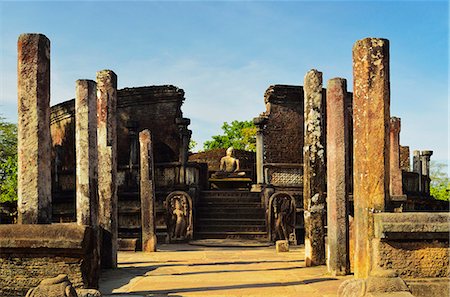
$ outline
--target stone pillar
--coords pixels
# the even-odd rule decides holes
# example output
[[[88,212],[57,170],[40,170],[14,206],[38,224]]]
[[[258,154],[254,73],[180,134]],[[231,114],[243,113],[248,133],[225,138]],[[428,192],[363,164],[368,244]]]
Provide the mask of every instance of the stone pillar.
[[[154,176],[153,146],[150,131],[146,129],[139,133],[140,153],[140,188],[141,210],[142,241],[142,250],[145,252],[155,252],[157,242],[155,222],[155,199]]]
[[[349,243],[348,197],[349,176],[348,165],[349,148],[348,131],[348,111],[345,100],[347,96],[347,83],[345,79],[339,78],[335,78],[328,81],[326,97],[326,110],[333,111],[327,113],[327,141],[326,145],[327,157],[327,235],[328,257],[327,262],[328,270],[333,276],[350,274]]]
[[[430,181],[431,183],[430,174],[430,158],[433,153],[433,151],[428,150],[420,152],[422,153],[421,154],[422,174],[426,176],[425,181],[423,187],[423,191],[426,196],[430,196]]]
[[[390,117],[390,163],[389,161],[390,168],[390,195],[395,201],[395,197],[399,197],[403,196],[402,183],[402,174],[400,166],[400,137],[401,123],[401,119],[397,117]]]
[[[97,147],[97,99],[96,94],[97,90],[96,83],[91,80],[76,80],[76,87],[75,110],[75,138],[76,160],[76,200],[77,222],[80,225],[87,225],[94,226],[98,225],[98,209],[97,156],[98,152]]]
[[[407,172],[411,171],[410,158],[410,150],[409,146],[401,146],[400,144],[400,166],[401,170]]]
[[[420,151],[418,150],[414,150],[413,153],[413,172],[417,173],[418,175],[418,191],[421,192],[422,190],[422,165]]]
[[[390,103],[389,60],[389,41],[385,39],[367,38],[356,42],[353,48],[353,74],[354,78],[353,111],[353,141],[354,203],[355,247],[354,268],[355,278],[367,278],[371,270],[372,249],[371,241],[374,237],[373,222],[373,213],[385,210],[385,202],[389,196],[389,137]]]
[[[102,229],[103,238],[101,251],[102,255],[102,267],[107,268],[113,268],[117,267],[117,249],[118,221],[117,204],[118,204],[116,179],[117,171],[117,153],[116,116],[117,94],[117,76],[113,71],[109,70],[97,71],[97,130],[98,152],[98,178],[99,200],[99,224]]]
[[[177,118],[176,121],[177,126],[178,126],[180,142],[179,155],[179,161],[181,165],[180,169],[179,180],[179,184],[186,184],[186,165],[188,161],[189,147],[190,139],[192,132],[187,128],[190,123],[190,119],[186,118]]]
[[[51,223],[52,216],[51,195],[51,145],[50,122],[50,42],[47,37],[41,34],[21,34],[18,39],[18,190],[18,224]]]
[[[422,175],[424,175],[429,176],[430,172],[430,159],[433,153],[433,151],[427,150],[421,152],[421,157],[422,171]]]
[[[323,112],[322,81],[322,73],[314,69],[306,74],[304,81],[304,119],[305,123],[304,134],[304,186],[303,190],[304,210],[305,238],[305,262],[306,266],[312,266],[325,264],[324,214],[325,208],[325,181],[326,177],[324,139],[324,120],[322,117]]]
[[[263,167],[264,161],[264,141],[263,130],[265,125],[267,121],[267,118],[261,116],[259,117],[254,117],[253,121],[257,129],[256,134],[256,181],[258,185],[264,184],[264,165]]]

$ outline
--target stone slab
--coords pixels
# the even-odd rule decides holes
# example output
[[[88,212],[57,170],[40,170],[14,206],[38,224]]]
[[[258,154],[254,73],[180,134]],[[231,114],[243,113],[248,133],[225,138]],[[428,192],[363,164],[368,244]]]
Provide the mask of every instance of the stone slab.
[[[93,251],[97,239],[91,227],[73,224],[31,225],[0,225],[0,296],[9,297],[24,296],[29,289],[37,286],[42,279],[54,277],[59,274],[67,274],[74,287],[94,287],[98,286],[99,271],[98,262],[93,261],[94,257]]]
[[[382,213],[374,214],[374,219],[375,237],[379,238],[402,239],[445,239],[449,239],[448,235],[450,231],[450,213],[412,213]]]

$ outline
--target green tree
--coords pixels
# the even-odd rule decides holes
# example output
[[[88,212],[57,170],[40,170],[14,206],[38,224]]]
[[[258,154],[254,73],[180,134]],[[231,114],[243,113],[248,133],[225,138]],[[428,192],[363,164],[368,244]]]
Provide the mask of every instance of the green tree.
[[[240,121],[234,120],[229,125],[226,121],[222,126],[223,134],[219,135],[212,136],[212,140],[204,142],[204,151],[219,148],[227,148],[232,146],[233,148],[238,149],[250,151],[256,151],[256,128],[252,121]]]
[[[430,177],[431,181],[430,186],[430,195],[439,200],[443,200],[450,201],[450,179],[446,173],[447,165],[441,162],[431,161],[430,168]]]
[[[4,118],[0,117],[0,202],[11,202],[17,200],[17,125],[12,123],[6,122]]]

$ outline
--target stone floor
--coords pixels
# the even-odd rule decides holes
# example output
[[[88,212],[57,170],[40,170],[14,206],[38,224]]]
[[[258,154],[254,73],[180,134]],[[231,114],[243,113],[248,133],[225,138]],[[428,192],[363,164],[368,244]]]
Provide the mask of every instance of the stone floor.
[[[275,247],[240,247],[236,248],[226,247],[207,247],[187,245],[159,245],[157,253],[147,254],[140,252],[119,252],[119,269],[113,270],[106,270],[101,274],[100,289],[104,296],[136,296],[166,296],[171,297],[200,296],[282,296],[335,297],[339,286],[342,281],[352,277],[332,277],[327,274],[325,266],[305,268],[304,261],[304,249],[300,247],[291,247],[291,251],[287,253],[275,253]]]

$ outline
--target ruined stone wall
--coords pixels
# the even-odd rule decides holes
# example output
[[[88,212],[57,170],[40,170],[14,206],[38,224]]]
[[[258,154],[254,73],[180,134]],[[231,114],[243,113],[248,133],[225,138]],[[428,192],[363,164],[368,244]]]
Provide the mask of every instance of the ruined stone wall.
[[[128,165],[130,149],[130,140],[128,136],[128,130],[127,126],[129,121],[136,121],[138,125],[138,132],[148,128],[152,132],[154,143],[155,163],[170,162],[176,162],[179,158],[179,148],[181,144],[178,129],[175,123],[175,119],[182,117],[181,105],[184,100],[184,91],[174,86],[152,86],[150,87],[126,88],[118,91],[118,97],[117,112],[118,116],[117,129],[118,166]]]
[[[22,225],[13,224],[9,225],[0,225],[0,296],[7,297],[25,296],[28,289],[37,286],[42,279],[56,276],[60,274],[67,274],[74,287],[94,287],[98,286],[99,273],[93,260],[93,248],[97,239],[89,227],[72,224],[32,225]]]
[[[264,138],[264,163],[303,163],[304,121],[303,109],[304,101],[303,89],[301,86],[273,85],[266,90],[264,97],[264,101],[266,105],[266,111],[264,114],[268,118],[266,126],[263,132]]]
[[[406,279],[450,277],[449,263],[449,226],[448,221],[450,217],[449,213],[443,213],[410,212],[408,213],[379,213],[374,215],[374,223],[375,237],[373,240],[373,263],[374,267],[379,267],[383,269],[394,269],[399,275],[399,276]]]
[[[167,86],[156,86],[132,88],[126,88],[118,91],[117,116],[117,132],[118,176],[119,192],[136,191],[138,185],[137,172],[132,173],[123,166],[129,166],[131,145],[134,136],[136,141],[138,132],[144,129],[152,130],[154,141],[155,163],[179,162],[179,150],[181,142],[175,119],[182,117],[181,106],[184,100],[184,91],[174,86]],[[75,101],[72,99],[51,107],[52,164],[53,217],[56,222],[70,222],[75,220]],[[138,165],[135,161],[134,166],[135,172]]]
[[[130,121],[137,122],[137,130],[150,129],[154,135],[155,143],[155,159],[157,163],[178,161],[179,153],[180,139],[175,119],[182,117],[181,106],[184,100],[184,91],[174,86],[152,86],[148,87],[128,88],[118,90],[117,118],[118,167],[129,164],[130,142],[128,125]],[[73,171],[75,167],[74,124],[74,101],[73,99],[51,107],[51,129],[53,153],[53,162],[59,149],[59,159],[61,170]],[[74,178],[72,182],[68,182],[63,189],[74,189]]]

